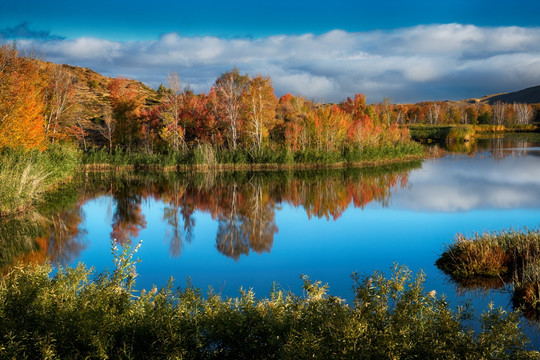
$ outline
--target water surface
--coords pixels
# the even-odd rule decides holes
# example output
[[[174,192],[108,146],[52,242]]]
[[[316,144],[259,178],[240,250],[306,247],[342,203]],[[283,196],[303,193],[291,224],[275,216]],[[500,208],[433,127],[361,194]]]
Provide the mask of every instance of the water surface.
[[[15,261],[51,261],[56,264],[75,265],[80,261],[100,272],[112,265],[111,242],[121,245],[142,243],[139,253],[137,287],[165,286],[170,276],[174,277],[176,286],[184,286],[188,277],[194,285],[204,290],[210,286],[226,296],[236,296],[240,287],[253,288],[259,296],[266,296],[275,282],[283,289],[301,293],[301,273],[330,284],[330,293],[351,301],[353,297],[350,275],[354,272],[369,274],[376,270],[388,272],[395,262],[427,274],[426,288],[446,295],[453,306],[470,299],[476,309],[485,309],[490,300],[506,308],[511,308],[509,289],[504,285],[497,289],[467,289],[450,281],[434,264],[444,249],[458,233],[469,235],[479,232],[538,226],[540,218],[540,144],[535,138],[514,136],[510,138],[494,138],[482,140],[459,150],[467,153],[449,153],[442,157],[419,162],[373,168],[333,170],[271,172],[132,174],[88,173],[64,191],[60,198],[53,198],[46,210],[32,214],[29,219],[15,219],[0,224],[0,231],[5,247],[0,263],[4,268]],[[534,330],[528,329],[529,335],[536,336]]]

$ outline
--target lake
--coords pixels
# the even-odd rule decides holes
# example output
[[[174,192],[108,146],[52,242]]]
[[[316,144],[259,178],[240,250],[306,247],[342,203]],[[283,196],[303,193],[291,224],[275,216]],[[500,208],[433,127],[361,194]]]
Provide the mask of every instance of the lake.
[[[441,155],[426,161],[365,168],[262,172],[138,173],[115,174],[104,172],[81,174],[61,191],[50,196],[48,203],[26,217],[0,222],[0,236],[3,246],[0,265],[4,271],[15,262],[50,262],[63,266],[84,263],[100,272],[112,266],[111,244],[135,246],[140,240],[137,288],[164,287],[172,275],[176,286],[185,286],[188,276],[193,285],[205,290],[210,286],[225,296],[237,296],[240,288],[253,288],[258,296],[266,296],[275,284],[282,289],[302,294],[302,273],[329,285],[329,292],[350,302],[353,298],[351,273],[369,274],[376,270],[389,273],[393,264],[405,265],[415,272],[422,271],[426,274],[425,290],[444,294],[452,305],[456,306],[470,300],[475,309],[484,310],[491,301],[505,308],[511,309],[511,294],[507,286],[469,289],[454,283],[435,266],[435,261],[459,232],[469,236],[478,232],[539,227],[540,218],[540,137],[512,135],[502,138],[487,138],[459,149],[460,153],[432,151]],[[530,325],[526,331],[538,345],[537,325]]]

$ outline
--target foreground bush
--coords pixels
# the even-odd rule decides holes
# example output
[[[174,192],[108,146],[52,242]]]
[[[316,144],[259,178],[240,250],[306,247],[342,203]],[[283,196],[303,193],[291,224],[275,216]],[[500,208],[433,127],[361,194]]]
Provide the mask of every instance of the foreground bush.
[[[79,152],[74,148],[66,146],[56,145],[42,152],[37,150],[27,151],[22,151],[6,149],[0,152],[0,215],[21,212],[39,200],[46,191],[72,174],[79,162]]]
[[[223,298],[211,290],[205,298],[191,284],[182,290],[172,290],[172,284],[161,290],[136,292],[133,287],[135,275],[131,253],[115,257],[116,268],[113,272],[94,276],[83,265],[73,269],[61,269],[51,279],[49,266],[16,268],[3,279],[0,288],[0,358],[96,358],[269,359],[497,359],[538,358],[538,353],[526,350],[526,339],[519,329],[518,314],[491,309],[481,317],[481,330],[476,332],[463,322],[472,315],[463,309],[452,311],[446,302],[423,289],[423,275],[413,276],[405,267],[396,267],[389,279],[378,273],[366,277],[354,276],[354,303],[350,306],[338,298],[326,294],[327,287],[303,277],[305,296],[301,297],[274,289],[268,298],[256,299],[252,291],[242,291],[238,298]]]

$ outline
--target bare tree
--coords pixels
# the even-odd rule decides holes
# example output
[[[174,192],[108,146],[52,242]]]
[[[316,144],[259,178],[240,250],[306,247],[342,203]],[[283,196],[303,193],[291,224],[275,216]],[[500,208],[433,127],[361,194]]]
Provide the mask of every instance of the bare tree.
[[[87,148],[86,139],[87,133],[85,129],[89,128],[88,127],[88,123],[85,112],[82,106],[76,106],[73,112],[72,118],[73,120],[73,127],[75,130],[73,132],[77,140],[83,142],[83,147],[86,152]]]
[[[110,153],[112,151],[113,141],[113,136],[116,126],[116,122],[112,115],[112,111],[111,106],[108,104],[103,107],[103,118],[104,122],[102,126],[100,127],[99,131],[108,142],[109,150]]]
[[[50,138],[53,143],[60,124],[61,118],[67,111],[71,105],[71,100],[73,96],[73,88],[74,78],[70,73],[60,66],[54,66],[50,73],[51,82],[46,93],[47,105],[47,109],[45,131],[45,135]]]
[[[518,104],[514,103],[513,106],[516,116],[516,123],[524,125],[524,124],[528,124],[531,122],[533,115],[532,107],[526,104]]]
[[[440,107],[438,104],[434,103],[429,106],[428,115],[427,113],[428,120],[430,124],[437,124],[439,121],[440,111]]]
[[[498,101],[492,105],[492,124],[497,125],[502,125],[505,121],[505,117],[507,105],[506,104],[499,101]]]

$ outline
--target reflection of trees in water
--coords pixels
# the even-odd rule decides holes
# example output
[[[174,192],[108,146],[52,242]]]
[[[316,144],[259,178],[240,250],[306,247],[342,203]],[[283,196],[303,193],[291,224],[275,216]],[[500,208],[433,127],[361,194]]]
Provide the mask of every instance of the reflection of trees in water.
[[[43,262],[48,259],[54,262],[66,263],[77,257],[85,246],[84,215],[81,207],[87,200],[102,197],[111,199],[111,237],[122,244],[127,243],[139,236],[140,230],[146,228],[146,217],[142,210],[142,203],[150,198],[164,202],[163,218],[168,228],[165,235],[173,256],[181,255],[184,244],[193,241],[196,212],[208,213],[217,221],[216,246],[219,252],[236,260],[252,251],[258,253],[271,252],[275,235],[279,230],[275,219],[276,211],[284,202],[304,209],[309,217],[338,219],[350,205],[363,208],[369,203],[375,201],[384,205],[388,203],[393,190],[407,186],[408,172],[420,163],[381,168],[334,170],[269,172],[207,173],[181,174],[171,173],[149,174],[117,173],[90,173],[83,176],[71,187],[76,192],[61,201],[51,198],[51,207],[41,214],[29,214],[25,220],[0,221],[0,267],[19,261]]]
[[[531,153],[528,148],[540,145],[540,136],[537,134],[510,134],[505,136],[496,136],[480,140],[481,145],[479,147],[490,152],[493,158],[501,160],[509,156],[516,157],[524,157]]]
[[[112,219],[112,227],[111,238],[121,244],[129,244],[133,238],[137,238],[141,229],[146,228],[146,222],[145,215],[142,213],[141,204],[143,196],[139,191],[135,192],[127,183],[126,186],[119,186],[115,188],[112,193],[116,206]]]
[[[278,228],[275,222],[275,213],[276,207],[275,202],[270,199],[268,193],[264,193],[260,182],[252,179],[244,186],[244,192],[240,194],[236,183],[229,187],[225,193],[225,206],[217,217],[218,221],[218,229],[216,237],[216,246],[219,252],[236,260],[242,255],[247,255],[251,249],[258,253],[269,252],[273,244],[274,234],[278,232]]]
[[[170,227],[165,236],[170,238],[170,254],[174,256],[180,256],[183,246],[183,242],[191,243],[193,235],[193,229],[195,225],[195,220],[193,216],[195,210],[192,204],[187,203],[184,205],[185,192],[186,188],[175,182],[171,187],[171,191],[164,193],[162,199],[165,203],[163,218]],[[183,230],[180,226],[183,221]]]
[[[48,239],[48,243],[47,256],[51,261],[64,264],[79,256],[80,252],[86,247],[84,244],[83,239],[86,234],[86,230],[80,228],[80,224],[84,224],[84,216],[81,204],[77,203],[72,207],[62,210],[57,214],[51,216],[50,220],[51,224]]]
[[[219,252],[236,260],[243,254],[249,254],[249,248],[248,241],[242,225],[243,221],[242,217],[239,212],[237,204],[237,187],[234,183],[230,195],[230,201],[227,201],[227,206],[223,208],[217,216],[218,222],[218,228],[216,236],[216,245]]]
[[[378,168],[309,171],[218,173],[172,174],[136,175],[131,174],[117,175],[108,180],[97,174],[95,185],[113,196],[116,206],[113,216],[113,235],[121,244],[138,235],[139,231],[147,225],[140,203],[149,197],[162,200],[165,205],[162,219],[167,223],[166,240],[170,245],[170,253],[174,256],[180,256],[184,243],[192,242],[195,223],[194,215],[196,211],[209,213],[218,224],[216,236],[216,248],[221,253],[236,260],[252,251],[259,253],[269,252],[273,246],[274,236],[279,230],[275,220],[275,212],[284,202],[304,209],[309,217],[338,219],[350,205],[363,208],[373,200],[387,206],[393,190],[407,186],[408,172],[420,163]]]
[[[4,272],[8,266],[18,262],[28,263],[22,258],[27,254],[38,254],[44,248],[37,239],[45,237],[48,222],[46,218],[37,212],[33,212],[22,216],[5,219],[0,220],[0,269]]]
[[[80,203],[76,202],[57,212],[49,213],[48,209],[41,209],[43,214],[37,211],[21,216],[0,221],[0,268],[5,269],[14,264],[43,263],[47,261],[54,263],[66,263],[77,257],[85,247],[83,239],[85,231],[81,226],[84,222],[84,215]]]
[[[254,251],[258,253],[269,252],[272,246],[274,235],[279,230],[275,221],[276,204],[270,196],[268,192],[264,193],[261,183],[250,182],[248,188],[248,194],[246,197],[246,204],[245,219],[243,223],[244,231],[247,235],[250,247]]]
[[[400,188],[405,188],[408,182],[408,172],[395,173],[381,174],[375,176],[371,174],[358,174],[354,178],[345,177],[310,179],[293,179],[284,190],[283,200],[288,202],[295,206],[304,208],[309,218],[313,217],[337,220],[351,204],[355,207],[363,209],[368,204],[374,201],[387,207],[393,189]]]

